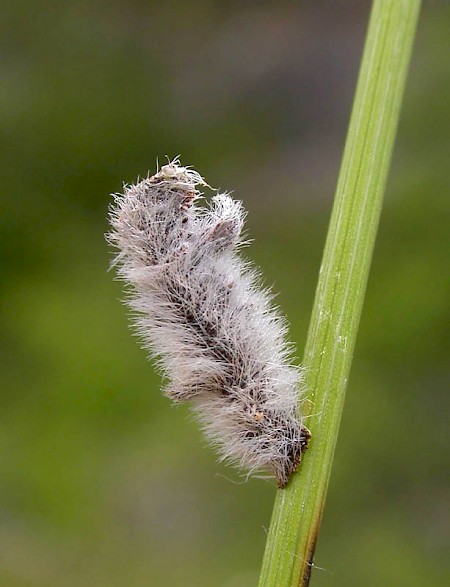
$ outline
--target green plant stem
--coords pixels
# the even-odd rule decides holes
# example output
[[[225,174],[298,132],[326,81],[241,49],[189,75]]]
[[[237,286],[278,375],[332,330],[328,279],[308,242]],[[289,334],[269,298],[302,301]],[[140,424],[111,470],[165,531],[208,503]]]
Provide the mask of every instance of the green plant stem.
[[[308,585],[336,443],[347,383],[385,187],[399,115],[402,96],[421,0],[374,0],[349,129],[322,263],[305,351],[307,401],[301,402],[313,438],[298,471],[285,489],[278,490],[269,531],[259,587],[291,587]]]

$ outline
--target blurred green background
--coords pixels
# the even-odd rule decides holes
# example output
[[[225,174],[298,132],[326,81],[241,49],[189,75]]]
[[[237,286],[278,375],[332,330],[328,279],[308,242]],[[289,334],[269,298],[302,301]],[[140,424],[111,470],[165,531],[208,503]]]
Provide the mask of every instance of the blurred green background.
[[[1,225],[2,313],[0,464],[0,587],[99,587],[198,586],[244,587],[256,585],[275,491],[273,484],[256,479],[242,484],[236,472],[217,464],[185,406],[173,409],[159,393],[160,381],[128,328],[121,287],[107,271],[112,254],[104,240],[109,193],[154,169],[157,157],[181,155],[181,162],[194,165],[215,187],[233,190],[249,210],[248,227],[254,242],[247,252],[263,269],[291,323],[291,336],[302,353],[370,6],[369,1],[317,2],[121,1],[2,2],[1,34],[0,139],[3,184]],[[313,586],[449,585],[446,478],[448,469],[445,413],[448,382],[448,188],[449,112],[448,39],[450,4],[446,0],[424,3],[349,387],[323,525],[316,555]]]

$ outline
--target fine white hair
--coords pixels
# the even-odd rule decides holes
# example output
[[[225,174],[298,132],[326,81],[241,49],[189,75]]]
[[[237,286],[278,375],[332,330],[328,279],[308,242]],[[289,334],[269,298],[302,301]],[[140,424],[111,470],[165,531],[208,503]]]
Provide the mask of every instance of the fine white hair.
[[[125,186],[123,194],[115,195],[110,212],[111,231],[107,238],[119,251],[114,262],[121,278],[131,285],[128,303],[134,311],[137,331],[168,382],[164,394],[176,402],[190,401],[207,436],[217,448],[221,457],[250,473],[265,471],[276,477],[280,487],[284,487],[298,465],[309,438],[309,431],[302,424],[299,408],[302,373],[300,368],[292,365],[291,347],[286,341],[287,323],[271,303],[272,297],[269,291],[261,287],[259,273],[239,256],[245,213],[241,203],[224,194],[214,194],[209,205],[202,207],[197,202],[201,195],[196,186],[208,185],[196,171],[180,165],[177,159],[164,166],[154,175],[134,185]]]

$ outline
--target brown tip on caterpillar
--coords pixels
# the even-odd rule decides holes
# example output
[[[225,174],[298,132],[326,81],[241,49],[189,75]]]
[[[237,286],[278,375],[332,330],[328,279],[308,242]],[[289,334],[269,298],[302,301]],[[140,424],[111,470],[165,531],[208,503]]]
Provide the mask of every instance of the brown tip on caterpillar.
[[[302,436],[301,445],[301,451],[302,453],[307,450],[308,446],[309,446],[309,442],[311,438],[311,432],[306,426],[302,425],[301,432],[301,438]]]
[[[279,478],[277,485],[279,489],[284,489],[288,484],[293,474],[297,471],[302,459],[303,454],[307,449],[312,435],[310,431],[306,426],[302,425],[301,429],[300,440],[300,452],[294,455],[293,459],[290,462],[290,466],[283,473],[283,477]]]

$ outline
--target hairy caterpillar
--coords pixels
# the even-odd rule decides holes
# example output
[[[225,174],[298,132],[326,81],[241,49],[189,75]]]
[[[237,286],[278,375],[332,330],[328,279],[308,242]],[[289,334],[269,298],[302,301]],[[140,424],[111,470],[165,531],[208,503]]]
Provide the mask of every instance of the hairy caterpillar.
[[[136,323],[138,332],[168,381],[164,394],[176,402],[190,401],[207,436],[217,448],[221,457],[252,473],[263,470],[276,477],[280,487],[284,487],[297,467],[310,437],[308,429],[303,426],[299,412],[299,387],[302,370],[290,364],[291,350],[285,339],[287,328],[285,320],[271,304],[270,291],[260,288],[258,272],[238,255],[245,215],[241,202],[225,194],[215,194],[207,207],[196,205],[201,194],[196,186],[208,186],[195,170],[181,166],[176,158],[153,176],[133,185],[125,186],[124,193],[116,195],[110,211],[111,232],[107,239],[120,250],[115,260],[119,276],[133,287],[128,305],[137,312]]]

